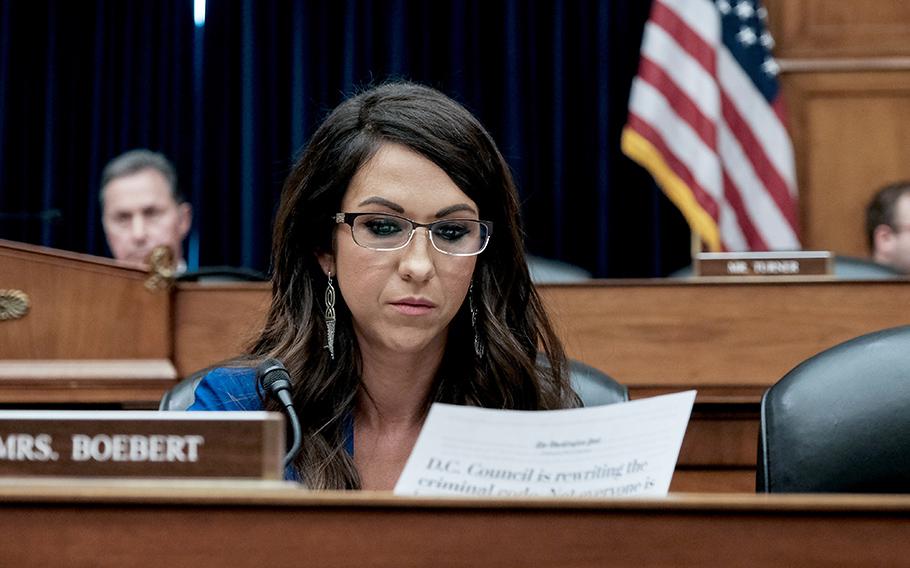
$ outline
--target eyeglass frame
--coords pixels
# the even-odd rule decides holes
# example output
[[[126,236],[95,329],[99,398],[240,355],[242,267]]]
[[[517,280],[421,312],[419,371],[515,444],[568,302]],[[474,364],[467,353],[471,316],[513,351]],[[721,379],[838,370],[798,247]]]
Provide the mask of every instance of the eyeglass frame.
[[[433,249],[445,255],[457,257],[465,257],[476,256],[482,253],[488,246],[493,233],[493,222],[484,220],[461,218],[442,219],[428,223],[421,223],[400,215],[389,213],[367,212],[338,212],[331,217],[335,224],[347,224],[351,229],[351,234],[353,242],[364,249],[380,252],[390,252],[403,249],[410,244],[417,229],[422,227],[427,229],[427,235]],[[392,248],[374,248],[360,244],[354,236],[354,220],[358,217],[368,215],[392,217],[406,221],[411,224],[411,229],[407,238],[403,244]],[[454,253],[441,250],[434,241],[432,227],[439,224],[454,221],[465,221],[476,222],[486,229],[486,238],[479,251],[471,253]]]

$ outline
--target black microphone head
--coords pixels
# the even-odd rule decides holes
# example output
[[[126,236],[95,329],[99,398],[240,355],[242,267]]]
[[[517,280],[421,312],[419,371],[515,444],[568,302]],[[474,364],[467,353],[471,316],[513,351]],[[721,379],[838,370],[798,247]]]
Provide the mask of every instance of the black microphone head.
[[[257,379],[265,391],[273,394],[279,391],[291,388],[290,376],[287,370],[278,359],[270,358],[263,361],[257,366],[256,371]]]

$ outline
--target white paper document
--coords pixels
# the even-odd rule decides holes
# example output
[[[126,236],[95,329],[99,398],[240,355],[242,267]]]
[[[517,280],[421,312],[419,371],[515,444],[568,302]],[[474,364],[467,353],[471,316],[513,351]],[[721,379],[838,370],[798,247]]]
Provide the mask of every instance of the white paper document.
[[[666,496],[695,398],[695,390],[604,406],[554,411],[511,411],[439,404],[433,405],[394,492],[399,495],[437,495],[493,497],[522,496],[587,497]]]

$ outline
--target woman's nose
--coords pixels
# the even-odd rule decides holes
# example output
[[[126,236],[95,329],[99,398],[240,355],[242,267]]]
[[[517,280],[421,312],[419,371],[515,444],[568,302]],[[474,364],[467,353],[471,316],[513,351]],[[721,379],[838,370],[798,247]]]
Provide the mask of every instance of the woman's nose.
[[[433,257],[435,250],[430,241],[428,229],[422,227],[416,229],[410,243],[404,247],[399,265],[399,272],[404,278],[422,281],[430,279],[435,273],[435,261]]]

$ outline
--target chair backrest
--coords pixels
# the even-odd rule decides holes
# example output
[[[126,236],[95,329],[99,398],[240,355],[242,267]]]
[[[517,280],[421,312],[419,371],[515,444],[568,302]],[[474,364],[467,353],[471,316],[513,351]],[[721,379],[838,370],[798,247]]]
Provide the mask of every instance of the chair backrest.
[[[838,255],[835,259],[835,274],[838,278],[847,279],[884,279],[900,277],[901,273],[890,267],[882,264],[877,263],[869,259]]]
[[[808,359],[792,370],[764,394],[761,405],[757,468],[757,492],[850,492],[859,493],[910,492],[910,325],[864,335],[831,348]]]
[[[569,359],[569,366],[570,380],[573,388],[580,398],[585,406],[596,406],[628,401],[628,389],[601,371],[578,361]],[[177,411],[189,408],[195,400],[195,390],[200,381],[211,368],[196,372],[181,381],[165,393],[159,404],[159,410]],[[538,358],[538,365],[548,366],[546,358],[542,356]]]
[[[550,284],[576,282],[582,282],[592,279],[591,273],[582,268],[562,261],[529,255],[525,255],[529,271],[532,281],[536,284]]]
[[[181,381],[164,393],[159,404],[159,410],[166,411],[183,411],[188,409],[195,401],[195,390],[199,383],[205,375],[212,368],[207,368],[201,371],[197,371]]]
[[[568,359],[568,366],[569,376],[572,388],[579,395],[584,407],[597,406],[629,401],[628,388],[600,370],[573,359]],[[549,361],[540,353],[537,360],[538,366],[549,368]]]
[[[204,282],[208,283],[217,282],[263,282],[269,280],[266,275],[256,270],[244,267],[215,266],[213,267],[204,267],[178,275],[176,279],[182,282]]]

